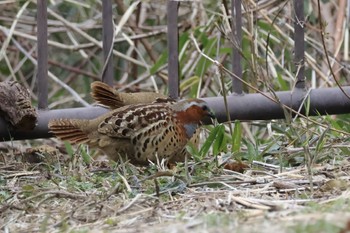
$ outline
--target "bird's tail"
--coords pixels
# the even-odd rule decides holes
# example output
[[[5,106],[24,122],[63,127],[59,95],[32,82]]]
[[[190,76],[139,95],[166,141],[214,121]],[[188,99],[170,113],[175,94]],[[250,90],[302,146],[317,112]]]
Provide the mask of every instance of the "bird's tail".
[[[162,94],[153,92],[124,93],[119,92],[106,84],[98,81],[96,81],[91,84],[91,94],[95,101],[98,103],[108,107],[111,109],[115,109],[129,105],[138,104],[163,103],[172,103],[176,101]]]
[[[64,141],[68,141],[71,143],[75,143],[79,144],[88,142],[89,140],[88,134],[89,133],[84,130],[84,126],[88,124],[88,120],[78,119],[55,119],[50,121],[48,125],[50,132],[54,134],[55,136]]]
[[[124,106],[124,104],[122,99],[119,93],[114,89],[108,85],[104,83],[99,81],[96,81],[91,84],[91,94],[94,100],[98,103],[108,107],[111,109],[115,109]]]

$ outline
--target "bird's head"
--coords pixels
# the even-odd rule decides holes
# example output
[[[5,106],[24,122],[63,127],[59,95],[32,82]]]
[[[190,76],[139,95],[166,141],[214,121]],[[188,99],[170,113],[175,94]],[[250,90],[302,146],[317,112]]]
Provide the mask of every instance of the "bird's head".
[[[172,106],[173,110],[176,112],[176,116],[180,122],[184,123],[185,124],[198,124],[207,117],[214,118],[215,118],[215,116],[208,106],[206,102],[202,100],[198,99],[186,99],[188,100],[183,100],[178,102]]]

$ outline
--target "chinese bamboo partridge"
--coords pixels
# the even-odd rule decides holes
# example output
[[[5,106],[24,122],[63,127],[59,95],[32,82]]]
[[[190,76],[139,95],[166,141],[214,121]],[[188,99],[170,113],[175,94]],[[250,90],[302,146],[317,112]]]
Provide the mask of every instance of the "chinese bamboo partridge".
[[[165,102],[174,103],[174,100],[162,94],[153,92],[145,92],[129,93],[125,93],[119,92],[107,84],[99,81],[96,81],[91,84],[91,95],[96,102],[105,106],[111,109],[116,109],[128,105],[145,103],[161,102]]]
[[[148,160],[155,162],[157,158],[170,160],[178,154],[182,150],[193,135],[201,121],[206,117],[213,117],[207,105],[204,101],[197,99],[189,99],[170,104],[165,102],[146,104],[138,104],[128,105],[111,111],[93,120],[71,119],[58,119],[49,121],[49,130],[62,140],[67,140],[73,143],[86,143],[93,147],[101,148],[112,160],[118,161],[120,157],[125,160],[130,160],[131,164],[144,165],[148,164]]]
[[[172,104],[174,104],[176,101],[163,94],[151,92],[125,93],[119,92],[107,84],[99,81],[96,81],[91,84],[91,95],[96,102],[105,106],[111,109],[116,109],[127,105],[145,103],[152,103],[156,102],[158,103],[162,102]],[[171,163],[184,162],[186,155],[190,158],[190,154],[187,150],[185,145],[182,150],[175,156],[174,156],[168,161]],[[200,129],[197,129],[189,141],[191,145],[198,149],[199,143]]]

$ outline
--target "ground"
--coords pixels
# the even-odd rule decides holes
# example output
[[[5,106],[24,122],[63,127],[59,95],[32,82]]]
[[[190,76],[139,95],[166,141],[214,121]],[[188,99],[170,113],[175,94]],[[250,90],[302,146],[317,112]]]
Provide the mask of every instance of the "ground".
[[[348,183],[350,163],[346,158],[339,162],[318,164],[313,165],[312,187],[304,165],[280,170],[279,167],[254,161],[242,174],[216,165],[214,160],[206,159],[200,162],[190,160],[187,166],[188,174],[185,174],[184,165],[180,164],[170,170],[155,165],[145,168],[136,167],[127,163],[118,164],[107,160],[87,160],[83,149],[68,147],[55,149],[51,141],[43,140],[48,146],[40,146],[24,149],[23,143],[14,142],[4,144],[1,149],[0,178],[1,185],[0,198],[0,227],[5,232],[190,232],[347,232],[350,216]]]

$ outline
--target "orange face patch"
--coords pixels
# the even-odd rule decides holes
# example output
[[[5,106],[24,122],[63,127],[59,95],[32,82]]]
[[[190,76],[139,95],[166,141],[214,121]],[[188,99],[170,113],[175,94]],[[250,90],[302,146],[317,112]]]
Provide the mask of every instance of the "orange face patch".
[[[182,111],[177,113],[177,117],[179,121],[185,124],[186,123],[194,123],[198,124],[206,114],[204,110],[201,107],[197,106],[192,106],[184,111]]]

